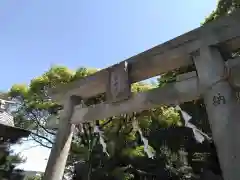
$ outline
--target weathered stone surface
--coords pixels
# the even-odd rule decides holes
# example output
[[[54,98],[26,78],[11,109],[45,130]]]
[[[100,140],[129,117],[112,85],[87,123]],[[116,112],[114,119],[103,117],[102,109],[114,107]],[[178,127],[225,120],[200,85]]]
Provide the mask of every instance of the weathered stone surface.
[[[205,46],[203,46],[200,50],[199,56],[192,57],[196,66],[197,71],[201,87],[202,87],[204,92],[203,96],[206,107],[207,113],[213,136],[214,141],[216,146],[221,168],[223,172],[224,180],[238,180],[240,176],[240,159],[239,155],[240,149],[240,142],[237,137],[240,131],[239,116],[239,107],[235,97],[235,93],[231,87],[229,83],[225,77],[225,64],[217,48]]]
[[[109,69],[109,80],[107,84],[107,101],[110,102],[117,102],[122,101],[128,99],[131,95],[131,91],[130,82],[128,74],[129,74],[128,70],[128,66],[127,62],[123,62]]]

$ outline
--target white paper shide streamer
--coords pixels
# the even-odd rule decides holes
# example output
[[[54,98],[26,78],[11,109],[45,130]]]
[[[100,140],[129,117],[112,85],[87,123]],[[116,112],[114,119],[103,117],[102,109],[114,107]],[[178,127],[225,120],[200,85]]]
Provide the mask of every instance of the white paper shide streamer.
[[[104,140],[103,135],[103,131],[100,130],[98,126],[95,126],[94,129],[94,133],[100,134],[99,135],[99,139],[101,146],[102,144],[103,152],[107,154],[108,157],[109,155],[107,151],[107,146]]]
[[[196,140],[201,143],[204,141],[205,137],[208,138],[210,138],[207,135],[200,130],[199,129],[198,130],[196,126],[189,122],[192,118],[191,116],[180,108],[180,106],[176,106],[176,108],[175,109],[181,112],[183,118],[185,122],[185,126],[190,128],[192,129]]]
[[[140,135],[140,137],[144,145],[144,151],[147,155],[149,159],[150,158],[153,159],[154,157],[154,155],[150,148],[148,144],[148,140],[144,137],[142,132],[139,126],[138,127],[138,123],[136,119],[135,118],[132,122],[133,129],[139,133]]]

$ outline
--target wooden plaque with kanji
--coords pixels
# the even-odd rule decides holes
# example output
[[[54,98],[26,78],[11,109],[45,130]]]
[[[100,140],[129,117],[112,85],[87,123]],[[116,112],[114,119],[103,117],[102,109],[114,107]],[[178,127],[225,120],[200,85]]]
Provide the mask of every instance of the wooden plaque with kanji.
[[[127,62],[123,62],[121,63],[116,65],[109,69],[109,78],[107,90],[107,101],[110,102],[117,102],[121,101],[126,100],[130,97],[131,93],[131,88],[129,78],[128,66]]]

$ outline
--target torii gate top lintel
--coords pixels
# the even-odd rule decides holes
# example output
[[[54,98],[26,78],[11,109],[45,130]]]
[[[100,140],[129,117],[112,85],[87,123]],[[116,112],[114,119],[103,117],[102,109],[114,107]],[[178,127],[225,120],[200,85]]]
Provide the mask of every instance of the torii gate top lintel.
[[[201,46],[201,42],[204,37],[205,45],[219,45],[228,51],[233,51],[239,48],[240,40],[240,30],[239,26],[240,20],[240,11],[237,12],[229,16],[223,17],[213,22],[207,24],[171,40],[162,44],[152,48],[144,52],[125,60],[129,65],[131,67],[131,71],[129,73],[129,79],[131,83],[141,81],[167,72],[182,67],[190,65],[193,63],[189,55],[192,52],[196,51]],[[65,94],[72,95],[76,95],[85,98],[91,97],[105,92],[107,91],[107,83],[109,75],[109,70],[113,67],[108,67],[108,68],[101,70],[94,74],[85,78],[74,81],[69,84],[58,87],[54,89],[50,90],[51,97],[60,103]]]

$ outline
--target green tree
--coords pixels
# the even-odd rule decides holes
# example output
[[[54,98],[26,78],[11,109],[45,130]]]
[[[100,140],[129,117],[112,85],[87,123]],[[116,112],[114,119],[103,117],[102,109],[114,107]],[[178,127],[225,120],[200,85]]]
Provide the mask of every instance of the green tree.
[[[238,0],[219,0],[216,8],[205,20],[204,23],[207,23],[212,21],[222,16],[233,13],[233,12],[239,8],[240,8],[240,1]]]
[[[33,176],[35,177],[29,177],[25,179],[27,180],[41,180],[42,179],[41,176]]]
[[[10,144],[6,142],[4,142],[8,144],[7,146],[2,146],[0,149],[0,179],[4,178],[8,178],[13,177],[13,172],[15,167],[20,164],[24,162],[24,159],[17,154],[14,154],[12,150],[10,150]],[[20,170],[16,171],[15,170],[14,176],[18,177],[19,180],[23,177],[22,175],[22,171]],[[1,144],[3,145],[3,143]]]
[[[52,68],[41,76],[32,79],[30,85],[28,86],[24,84],[19,84],[13,85],[9,93],[11,98],[18,102],[18,108],[13,112],[15,119],[16,126],[31,130],[33,132],[35,132],[31,134],[32,139],[39,143],[45,147],[51,148],[55,134],[55,130],[50,130],[45,128],[45,124],[49,117],[55,110],[58,106],[56,103],[52,102],[48,94],[48,89],[57,86],[55,85],[65,84],[80,77],[84,77],[96,71],[90,68],[89,72],[86,68],[79,68],[76,73],[63,66],[53,66]]]

